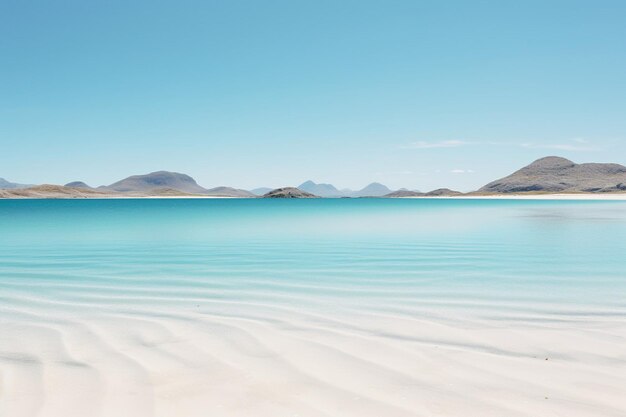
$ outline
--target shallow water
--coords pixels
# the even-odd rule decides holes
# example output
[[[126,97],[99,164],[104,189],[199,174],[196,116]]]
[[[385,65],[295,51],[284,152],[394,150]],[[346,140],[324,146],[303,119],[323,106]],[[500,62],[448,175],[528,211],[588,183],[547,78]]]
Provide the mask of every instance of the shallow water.
[[[442,306],[454,308],[481,306],[498,315],[540,309],[552,312],[623,314],[626,310],[626,202],[595,202],[344,199],[330,200],[210,200],[68,200],[0,201],[0,271],[2,289],[44,296],[56,300],[78,300],[86,296],[94,304],[122,303],[125,298],[148,303],[159,297],[172,302],[193,298],[236,302],[266,300],[298,305],[304,302],[322,306],[328,301],[354,308],[363,305],[375,309]],[[90,294],[97,287],[101,300]]]

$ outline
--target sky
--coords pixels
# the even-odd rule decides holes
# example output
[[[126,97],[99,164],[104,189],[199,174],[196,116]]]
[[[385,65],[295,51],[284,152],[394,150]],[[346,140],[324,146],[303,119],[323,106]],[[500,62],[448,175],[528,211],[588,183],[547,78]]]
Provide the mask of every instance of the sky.
[[[558,155],[580,162],[626,162],[626,2],[601,0],[481,1],[314,0],[134,1],[0,0],[0,176],[14,182],[62,184],[80,179],[93,186],[108,184],[130,175],[165,169],[189,174],[205,187],[225,185],[242,188],[294,186],[309,179],[357,189],[375,180],[395,188],[428,190],[446,186],[468,192],[546,155]]]

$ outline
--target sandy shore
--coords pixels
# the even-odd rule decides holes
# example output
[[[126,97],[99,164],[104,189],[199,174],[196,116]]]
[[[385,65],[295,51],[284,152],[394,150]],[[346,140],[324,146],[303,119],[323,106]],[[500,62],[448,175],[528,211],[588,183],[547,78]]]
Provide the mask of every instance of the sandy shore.
[[[600,201],[604,200],[611,201],[626,201],[626,194],[620,193],[611,194],[607,193],[608,194],[535,194],[514,194],[492,195],[472,195],[450,196],[428,196],[406,197],[399,197],[397,198],[414,199],[462,199],[466,200],[471,199],[506,200],[577,200]]]
[[[67,307],[50,305],[48,300],[15,293],[13,297],[29,297],[29,303],[7,315],[5,304],[0,325],[0,415],[15,417],[46,417],[253,416],[335,416],[339,417],[472,416],[587,416],[620,417],[626,414],[626,369],[622,360],[626,330],[624,321],[608,317],[581,317],[576,321],[537,316],[514,322],[453,317],[433,319],[373,313],[354,315],[344,312],[324,316],[301,309],[276,308],[270,305],[239,305],[236,309],[202,305],[189,300],[187,309],[146,308],[143,302],[137,309],[73,315]],[[50,313],[51,306],[65,312]]]

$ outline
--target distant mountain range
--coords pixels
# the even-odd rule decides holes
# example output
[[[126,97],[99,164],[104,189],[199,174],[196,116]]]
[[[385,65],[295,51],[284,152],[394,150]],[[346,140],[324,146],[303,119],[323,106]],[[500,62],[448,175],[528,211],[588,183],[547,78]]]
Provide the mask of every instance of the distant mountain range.
[[[255,195],[249,191],[222,186],[208,189],[201,186],[191,177],[185,174],[166,171],[158,171],[147,174],[130,176],[107,186],[100,186],[96,190],[104,192],[134,193],[147,194],[158,194],[163,195],[171,193],[169,190],[190,194],[195,194],[211,196],[240,197],[254,197]],[[85,183],[81,181],[75,181],[65,185],[68,187],[93,189]]]
[[[392,192],[393,191],[381,183],[372,183],[360,190],[356,191],[345,189],[339,190],[334,185],[321,183],[319,184],[309,180],[298,186],[299,189],[321,197],[382,197]]]
[[[250,191],[223,186],[207,189],[201,186],[191,177],[185,174],[166,171],[158,171],[147,174],[130,176],[107,186],[92,187],[82,181],[74,181],[61,186],[44,185],[33,190],[35,186],[12,183],[0,178],[0,189],[7,190],[28,189],[39,197],[42,193],[49,192],[60,198],[65,195],[79,197],[99,196],[100,197],[115,196],[116,194],[141,197],[146,196],[172,196],[189,195],[229,197],[256,197]],[[28,196],[28,192],[13,193],[17,197]],[[3,192],[0,197],[11,198],[11,193]]]
[[[334,197],[392,197],[457,196],[463,193],[444,188],[424,193],[405,189],[393,191],[381,183],[372,183],[360,190],[340,189],[331,184],[317,183],[309,180],[296,187],[286,187],[275,189],[264,187],[254,189],[250,191],[223,186],[207,189],[201,186],[191,177],[185,174],[166,171],[158,171],[147,174],[131,176],[109,185],[94,188],[81,181],[69,182],[65,186],[55,185],[31,185],[15,183],[0,178],[0,198],[90,198],[162,196],[195,196],[291,198]],[[490,183],[469,195],[517,194],[530,193],[599,193],[626,192],[626,167],[616,164],[591,163],[577,164],[567,159],[552,156],[540,159],[508,176]]]
[[[454,196],[463,195],[463,193],[458,191],[447,189],[449,188],[441,188],[425,193],[417,191],[401,190],[395,191],[384,196],[387,197],[394,198],[409,197],[433,197],[450,196]]]
[[[232,188],[233,187],[219,186],[221,187],[216,187],[206,190],[203,194],[210,196],[238,197],[256,197],[256,195],[247,190]]]
[[[0,178],[0,189],[19,189],[26,188],[34,186],[32,185],[15,183],[11,182],[8,181],[3,178]]]
[[[322,183],[318,184],[310,180],[301,184],[297,188],[303,191],[322,197],[340,197],[344,195],[336,187],[331,184],[326,184]]]

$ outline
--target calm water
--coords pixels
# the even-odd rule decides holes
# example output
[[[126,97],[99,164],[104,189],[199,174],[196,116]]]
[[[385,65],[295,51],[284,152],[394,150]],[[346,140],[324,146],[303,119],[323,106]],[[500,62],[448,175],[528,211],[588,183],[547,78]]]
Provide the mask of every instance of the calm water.
[[[599,315],[626,315],[626,202],[342,199],[332,200],[143,200],[0,200],[0,314],[3,320],[24,317],[35,310],[79,314],[130,312],[157,314],[162,310],[200,308],[218,314],[259,314],[259,307],[327,311],[375,312],[411,315],[457,316],[465,314],[494,319],[532,320],[535,315],[554,318]]]

